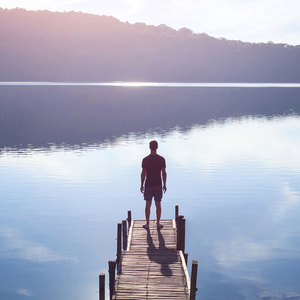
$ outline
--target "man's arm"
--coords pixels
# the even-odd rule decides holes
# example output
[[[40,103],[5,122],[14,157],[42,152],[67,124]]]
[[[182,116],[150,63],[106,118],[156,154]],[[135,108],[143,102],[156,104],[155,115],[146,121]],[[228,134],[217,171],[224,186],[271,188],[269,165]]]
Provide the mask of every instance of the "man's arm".
[[[144,185],[145,179],[147,174],[146,169],[143,168],[143,169],[141,173],[141,185],[140,190],[143,194],[144,192]]]
[[[162,172],[163,187],[163,190],[164,194],[167,190],[166,184],[167,176],[166,169],[164,168],[163,167]]]

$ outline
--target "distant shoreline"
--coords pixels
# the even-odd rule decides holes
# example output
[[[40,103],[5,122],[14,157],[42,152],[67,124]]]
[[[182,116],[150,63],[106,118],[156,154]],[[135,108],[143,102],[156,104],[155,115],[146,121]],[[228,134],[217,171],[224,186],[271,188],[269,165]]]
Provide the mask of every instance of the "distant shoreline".
[[[217,88],[221,87],[240,88],[278,88],[300,88],[300,83],[220,83],[186,82],[127,82],[123,81],[105,82],[41,82],[37,81],[31,82],[23,81],[25,82],[0,82],[0,86],[95,86],[128,87],[185,87],[198,87]]]

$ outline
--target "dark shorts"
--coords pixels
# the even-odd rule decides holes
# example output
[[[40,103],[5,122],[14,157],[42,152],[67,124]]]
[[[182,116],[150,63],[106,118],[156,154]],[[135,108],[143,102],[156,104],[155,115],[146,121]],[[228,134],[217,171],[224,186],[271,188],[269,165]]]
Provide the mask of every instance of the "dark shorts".
[[[163,195],[162,192],[162,188],[161,186],[153,187],[147,187],[146,185],[144,193],[144,200],[148,201],[152,201],[153,196],[155,201],[161,201]]]

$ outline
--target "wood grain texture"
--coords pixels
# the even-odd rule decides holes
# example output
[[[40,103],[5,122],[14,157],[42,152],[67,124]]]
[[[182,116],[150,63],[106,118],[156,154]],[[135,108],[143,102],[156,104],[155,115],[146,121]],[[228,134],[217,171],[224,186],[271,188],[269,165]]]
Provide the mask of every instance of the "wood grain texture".
[[[116,291],[113,299],[124,300],[130,299],[135,300],[153,299],[157,300],[164,299],[189,299],[189,294],[186,275],[184,271],[184,263],[181,258],[180,252],[176,250],[177,241],[176,240],[176,229],[173,225],[173,220],[162,220],[163,229],[157,230],[155,221],[151,221],[149,229],[142,228],[146,221],[138,220],[134,220],[132,223],[131,237],[129,237],[130,244],[127,251],[122,251],[121,262],[121,274],[117,275],[116,286]]]

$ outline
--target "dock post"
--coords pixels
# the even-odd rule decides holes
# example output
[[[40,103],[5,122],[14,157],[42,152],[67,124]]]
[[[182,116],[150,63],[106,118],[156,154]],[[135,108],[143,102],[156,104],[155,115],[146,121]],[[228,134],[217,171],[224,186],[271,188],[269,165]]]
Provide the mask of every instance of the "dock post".
[[[116,265],[116,261],[110,260],[109,263],[109,284],[110,296],[110,300],[112,300],[113,294],[114,296],[115,288],[115,273]]]
[[[176,220],[177,232],[177,250],[182,250],[182,228],[181,223],[182,225],[181,219],[182,221],[183,216],[177,216]]]
[[[101,273],[99,276],[99,300],[105,300],[105,273]]]
[[[117,230],[117,257],[116,261],[117,265],[117,270],[119,274],[121,269],[120,266],[121,268],[121,251],[122,247],[121,242],[122,236],[121,231],[122,233],[122,223],[118,223]]]
[[[177,228],[177,250],[182,250],[183,254],[185,250],[185,220],[184,216],[180,215],[179,215],[176,220]]]
[[[175,207],[175,220],[176,220],[179,214],[179,207],[177,204]]]
[[[192,262],[192,266],[191,281],[190,298],[190,300],[194,300],[196,299],[196,295],[197,287],[196,288],[197,277],[198,261],[194,260]]]
[[[131,226],[132,217],[131,214],[131,210],[129,210],[128,213],[127,222],[128,220],[128,230]]]
[[[126,220],[124,220],[122,221],[123,237],[123,250],[127,250],[127,237],[128,239],[127,230],[127,225]]]

